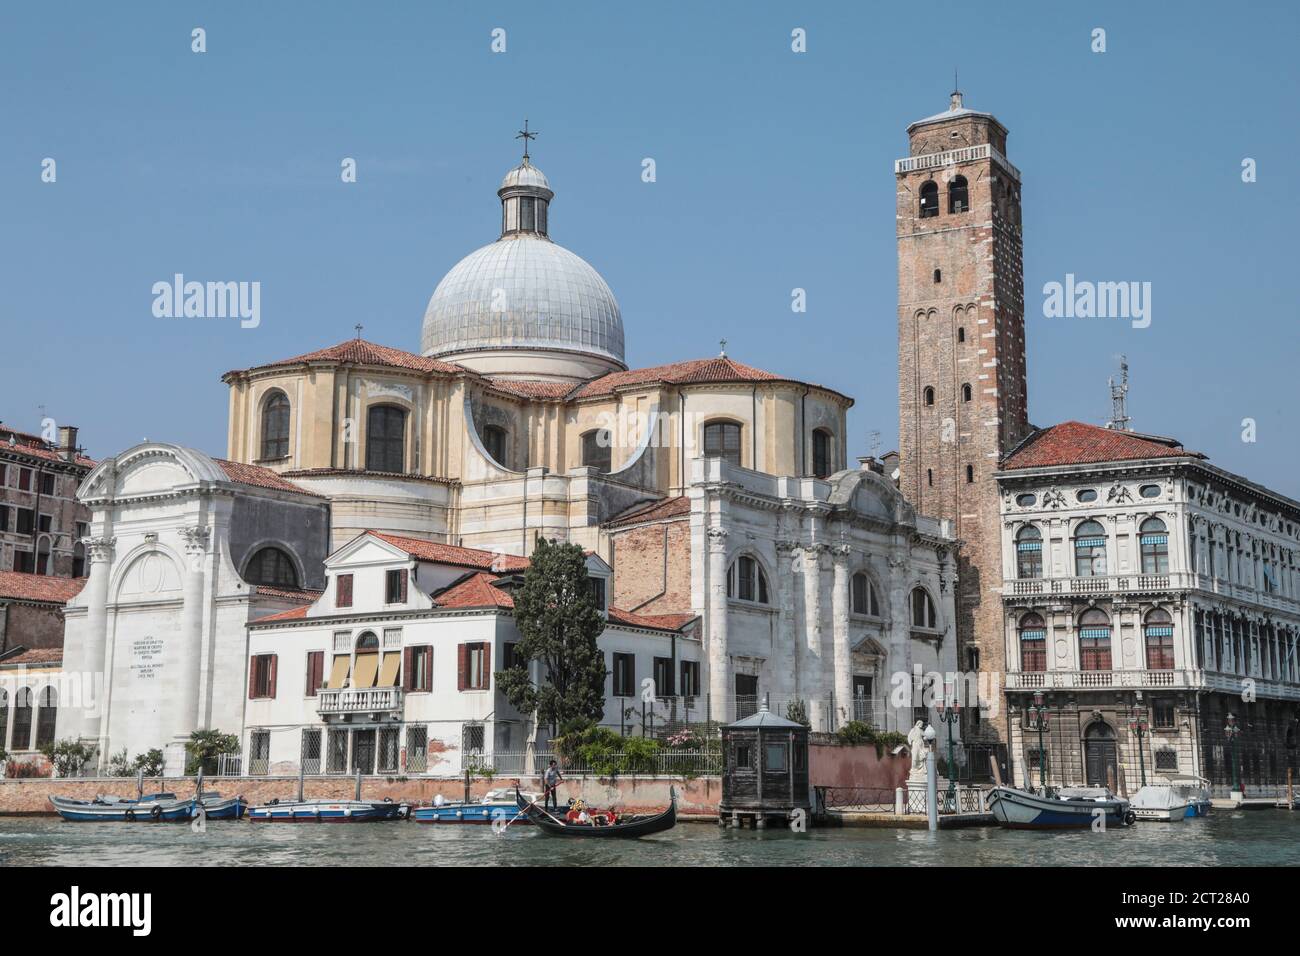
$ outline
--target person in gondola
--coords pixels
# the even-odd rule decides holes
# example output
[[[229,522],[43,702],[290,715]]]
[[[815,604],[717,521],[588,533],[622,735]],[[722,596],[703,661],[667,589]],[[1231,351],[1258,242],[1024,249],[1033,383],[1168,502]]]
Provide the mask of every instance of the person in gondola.
[[[545,791],[545,799],[544,808],[558,810],[558,797],[557,792],[559,784],[563,779],[556,760],[552,759],[542,778]]]

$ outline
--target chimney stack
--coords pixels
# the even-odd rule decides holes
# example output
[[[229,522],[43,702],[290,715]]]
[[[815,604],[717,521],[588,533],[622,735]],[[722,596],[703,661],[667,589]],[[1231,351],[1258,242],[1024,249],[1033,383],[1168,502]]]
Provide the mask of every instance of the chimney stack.
[[[64,460],[70,462],[75,461],[77,454],[77,445],[78,427],[65,425],[59,427],[59,446],[58,450]]]

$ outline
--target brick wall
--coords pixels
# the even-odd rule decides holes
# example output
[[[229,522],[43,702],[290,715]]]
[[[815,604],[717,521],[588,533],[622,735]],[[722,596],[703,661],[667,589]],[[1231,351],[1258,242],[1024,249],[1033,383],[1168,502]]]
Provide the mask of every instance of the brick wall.
[[[610,534],[615,571],[613,604],[620,608],[646,614],[687,612],[691,610],[690,549],[689,520],[684,519],[635,527]]]
[[[27,604],[0,600],[0,653],[19,645],[29,649],[62,648],[64,639],[64,622],[61,606]]]

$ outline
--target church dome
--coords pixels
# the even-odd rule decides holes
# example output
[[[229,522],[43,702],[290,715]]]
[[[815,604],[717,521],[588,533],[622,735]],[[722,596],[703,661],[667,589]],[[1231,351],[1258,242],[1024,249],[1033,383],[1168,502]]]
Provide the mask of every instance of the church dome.
[[[444,357],[489,374],[580,379],[624,369],[624,334],[618,302],[602,277],[587,261],[552,241],[548,234],[548,209],[554,195],[544,174],[526,159],[506,175],[498,192],[502,205],[502,237],[466,256],[445,275],[433,292],[423,320],[422,352],[425,356]]]

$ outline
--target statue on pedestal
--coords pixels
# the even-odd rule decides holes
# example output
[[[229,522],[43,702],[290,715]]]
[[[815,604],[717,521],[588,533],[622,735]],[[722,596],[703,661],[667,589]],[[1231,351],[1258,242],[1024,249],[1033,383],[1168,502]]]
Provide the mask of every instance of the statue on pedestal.
[[[918,719],[906,736],[911,757],[911,768],[908,778],[909,782],[917,782],[924,783],[927,775],[927,761],[929,757],[929,753],[924,736],[924,723]]]

